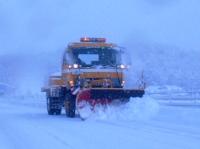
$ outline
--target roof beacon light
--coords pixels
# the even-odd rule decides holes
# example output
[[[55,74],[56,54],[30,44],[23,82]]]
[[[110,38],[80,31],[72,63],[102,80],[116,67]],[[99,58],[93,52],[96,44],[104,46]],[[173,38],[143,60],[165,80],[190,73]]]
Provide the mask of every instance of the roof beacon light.
[[[106,39],[104,38],[92,38],[88,37],[84,37],[79,40],[82,42],[106,42]]]

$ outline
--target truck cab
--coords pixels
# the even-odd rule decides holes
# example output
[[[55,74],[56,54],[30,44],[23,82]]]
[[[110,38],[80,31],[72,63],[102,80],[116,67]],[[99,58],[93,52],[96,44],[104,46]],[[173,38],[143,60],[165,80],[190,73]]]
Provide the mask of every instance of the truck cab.
[[[125,65],[122,64],[121,59],[121,52],[122,52],[120,48],[113,44],[109,44],[105,43],[105,39],[97,40],[99,39],[94,40],[86,38],[82,38],[80,43],[73,43],[69,45],[67,49],[65,51],[63,57],[62,70],[62,74],[65,79],[65,83],[69,88],[71,87],[78,86],[86,88],[92,87],[93,88],[105,87],[112,88],[122,88],[124,84],[123,73],[124,68],[125,70]]]

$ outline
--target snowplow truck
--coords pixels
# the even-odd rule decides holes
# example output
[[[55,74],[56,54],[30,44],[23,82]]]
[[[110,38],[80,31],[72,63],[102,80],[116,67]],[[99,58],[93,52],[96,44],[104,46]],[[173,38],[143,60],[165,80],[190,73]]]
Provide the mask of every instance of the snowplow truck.
[[[130,97],[142,97],[145,92],[143,87],[131,89],[125,89],[125,78],[124,71],[128,68],[122,62],[121,57],[123,50],[115,44],[111,43],[107,43],[105,38],[89,38],[85,37],[80,39],[80,42],[69,43],[68,47],[64,51],[62,62],[61,71],[59,74],[55,74],[49,77],[48,85],[42,88],[42,92],[46,92],[47,104],[47,109],[49,116],[54,114],[59,115],[63,107],[64,107],[67,117],[75,117],[76,114],[81,116],[79,111],[85,107],[89,105],[91,110],[94,110],[95,106],[100,105],[106,105],[111,104],[115,101],[120,102],[118,103],[128,102]]]

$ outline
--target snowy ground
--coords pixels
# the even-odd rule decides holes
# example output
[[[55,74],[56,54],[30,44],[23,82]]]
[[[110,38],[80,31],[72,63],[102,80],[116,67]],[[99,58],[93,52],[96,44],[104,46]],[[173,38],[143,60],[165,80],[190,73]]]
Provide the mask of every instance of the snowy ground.
[[[78,117],[73,119],[68,118],[63,114],[59,116],[49,116],[46,112],[45,102],[43,98],[39,99],[39,95],[38,98],[23,97],[23,98],[12,97],[0,98],[0,108],[1,110],[0,115],[1,119],[0,126],[0,149],[42,149],[46,148],[51,149],[92,149],[96,148],[103,149],[109,149],[113,148],[118,149],[126,149],[130,148],[145,149],[200,149],[200,121],[199,117],[200,113],[200,106],[171,106],[158,104],[158,102],[148,97],[144,97],[143,100],[133,100],[127,105],[122,106],[118,108],[110,108],[106,113],[102,111],[85,121],[80,120]]]

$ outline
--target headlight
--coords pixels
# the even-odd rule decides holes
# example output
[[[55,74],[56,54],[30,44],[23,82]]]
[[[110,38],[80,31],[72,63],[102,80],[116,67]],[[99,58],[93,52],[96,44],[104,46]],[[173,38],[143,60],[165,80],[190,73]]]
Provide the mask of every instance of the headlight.
[[[74,68],[75,69],[79,68],[79,65],[77,64],[71,64],[73,65],[68,65],[68,67],[69,69]]]
[[[120,67],[118,68],[125,69],[126,67],[126,66],[122,64],[118,66]]]
[[[72,65],[68,65],[68,68],[71,69],[72,67]]]
[[[78,64],[73,64],[73,68],[77,69],[79,66]]]
[[[118,66],[118,68],[123,69],[128,69],[130,67],[127,65],[122,64]]]

